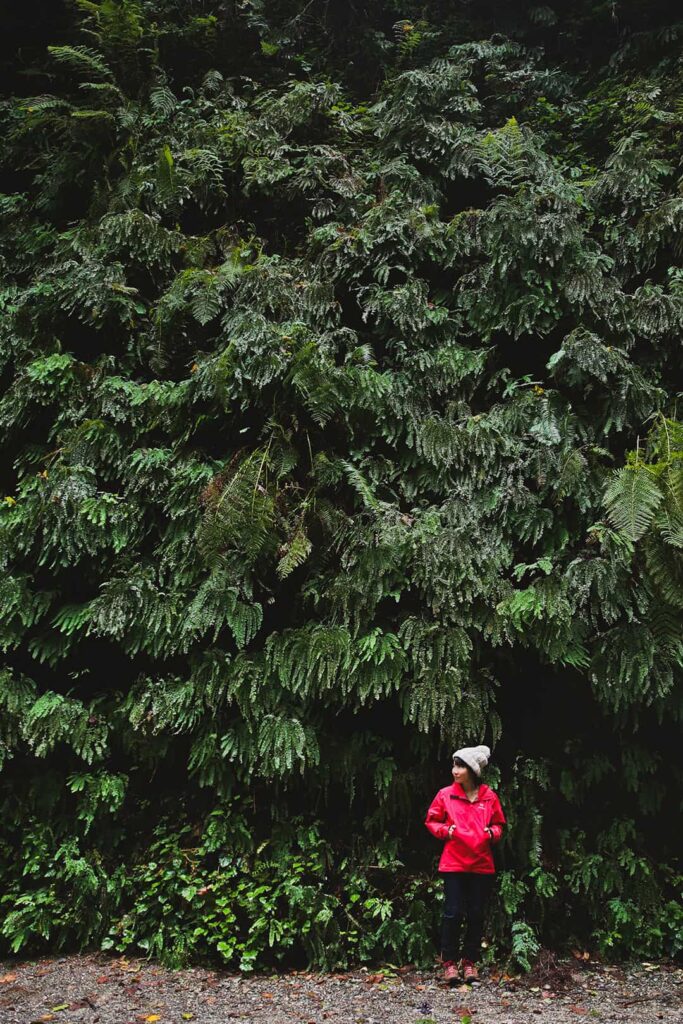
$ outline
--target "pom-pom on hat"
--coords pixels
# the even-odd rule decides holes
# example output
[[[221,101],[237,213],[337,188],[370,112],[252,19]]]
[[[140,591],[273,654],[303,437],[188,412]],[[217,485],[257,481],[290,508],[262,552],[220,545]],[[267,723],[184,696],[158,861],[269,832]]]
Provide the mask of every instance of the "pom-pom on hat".
[[[453,759],[458,758],[462,761],[479,777],[483,768],[487,766],[491,754],[490,747],[483,745],[479,745],[474,747],[467,747],[456,750],[453,754]]]

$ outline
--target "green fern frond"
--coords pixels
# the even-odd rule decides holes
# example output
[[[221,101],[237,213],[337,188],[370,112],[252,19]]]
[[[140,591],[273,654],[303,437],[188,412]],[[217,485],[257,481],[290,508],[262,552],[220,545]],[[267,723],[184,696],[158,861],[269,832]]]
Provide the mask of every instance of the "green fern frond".
[[[58,61],[65,64],[80,73],[93,75],[106,81],[115,82],[113,73],[107,64],[103,54],[91,48],[81,45],[67,45],[57,46],[49,45],[46,50]]]
[[[277,567],[278,576],[283,579],[290,575],[293,571],[305,562],[313,548],[311,542],[303,529],[299,528],[288,542],[284,546],[283,552]]]
[[[609,520],[614,527],[620,530],[632,541],[637,541],[645,534],[653,521],[655,513],[663,498],[662,492],[651,472],[646,467],[637,466],[623,468],[614,472],[605,492],[604,498]]]
[[[647,539],[645,543],[645,556],[647,568],[661,598],[671,607],[683,609],[683,555],[680,550],[662,542],[659,538],[653,537]]]

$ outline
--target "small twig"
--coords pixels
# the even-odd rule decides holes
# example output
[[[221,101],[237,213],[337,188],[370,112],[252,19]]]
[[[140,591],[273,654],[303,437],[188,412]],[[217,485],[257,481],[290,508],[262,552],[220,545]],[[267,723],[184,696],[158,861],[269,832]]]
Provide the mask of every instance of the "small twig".
[[[659,998],[659,994],[655,994],[657,995],[644,996],[636,998],[620,1004],[623,1007],[627,1007],[635,1004],[653,1000]]]

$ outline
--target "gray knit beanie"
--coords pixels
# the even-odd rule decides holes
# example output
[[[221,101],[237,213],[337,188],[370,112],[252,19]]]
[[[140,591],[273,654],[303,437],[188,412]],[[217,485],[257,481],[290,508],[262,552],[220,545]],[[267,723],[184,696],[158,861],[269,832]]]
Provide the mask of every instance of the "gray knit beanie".
[[[487,766],[491,754],[490,747],[483,745],[479,745],[475,747],[467,747],[456,750],[453,754],[453,759],[459,758],[479,777],[483,768]]]

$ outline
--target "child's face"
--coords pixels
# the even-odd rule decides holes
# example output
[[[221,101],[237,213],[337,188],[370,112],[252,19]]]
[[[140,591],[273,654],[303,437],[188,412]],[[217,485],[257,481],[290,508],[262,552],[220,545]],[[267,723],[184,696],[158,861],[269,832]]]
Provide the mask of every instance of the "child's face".
[[[454,764],[452,771],[454,781],[462,785],[466,784],[470,779],[470,771],[466,766],[462,765]]]

